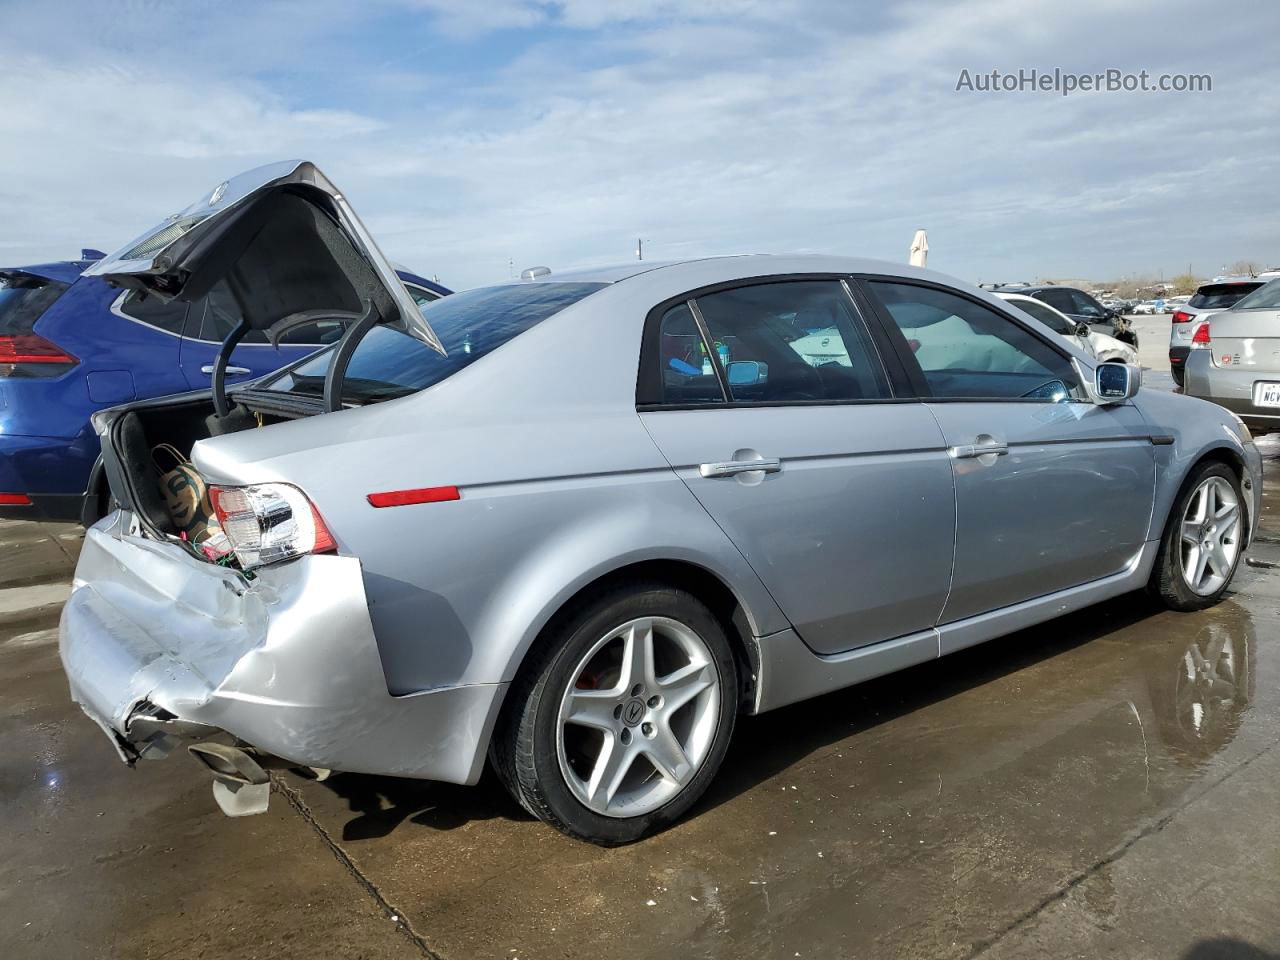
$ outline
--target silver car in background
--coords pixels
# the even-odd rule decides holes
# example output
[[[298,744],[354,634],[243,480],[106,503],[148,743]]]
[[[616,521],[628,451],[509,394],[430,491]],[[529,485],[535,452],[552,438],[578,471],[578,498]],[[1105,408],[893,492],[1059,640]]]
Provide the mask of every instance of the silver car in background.
[[[1184,390],[1189,395],[1210,400],[1228,409],[1256,429],[1269,432],[1280,430],[1280,278],[1268,282],[1238,301],[1230,308],[1199,322],[1187,357]]]
[[[60,628],[60,651],[73,695],[129,764],[183,743],[212,770],[218,804],[234,815],[265,809],[271,765],[475,783],[487,761],[525,809],[571,835],[604,845],[629,842],[671,823],[695,802],[719,768],[739,715],[763,712],[917,664],[1142,587],[1176,610],[1200,610],[1224,596],[1258,516],[1261,460],[1246,428],[1226,411],[1190,398],[1139,390],[1140,370],[1096,358],[993,295],[928,270],[847,257],[749,256],[619,266],[465,291],[418,309],[337,189],[309,163],[284,163],[238,176],[94,268],[113,282],[185,299],[224,279],[242,307],[246,327],[276,335],[300,317],[335,316],[351,324],[340,344],[263,381],[206,392],[119,407],[95,416],[117,509],[88,531]],[[149,451],[164,442],[191,453],[234,553],[213,560],[177,532],[157,489]]]
[[[1179,386],[1183,385],[1185,366],[1195,336],[1201,322],[1219,312],[1230,308],[1251,292],[1264,285],[1267,281],[1256,277],[1223,278],[1200,285],[1187,302],[1176,304],[1171,317],[1169,355],[1170,368],[1173,378]]]

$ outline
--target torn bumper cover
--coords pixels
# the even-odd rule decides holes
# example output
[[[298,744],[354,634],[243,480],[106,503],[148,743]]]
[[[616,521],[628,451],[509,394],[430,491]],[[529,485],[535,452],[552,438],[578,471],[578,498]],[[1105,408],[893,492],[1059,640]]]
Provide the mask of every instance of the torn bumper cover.
[[[60,626],[60,652],[73,697],[111,738],[124,761],[165,753],[177,738],[203,737],[223,730],[258,751],[300,766],[468,783],[478,780],[504,684],[480,684],[440,688],[404,696],[389,694],[368,612],[359,560],[345,556],[308,556],[260,570],[250,583],[236,572],[198,560],[177,546],[122,533],[126,515],[117,513],[88,531]]]

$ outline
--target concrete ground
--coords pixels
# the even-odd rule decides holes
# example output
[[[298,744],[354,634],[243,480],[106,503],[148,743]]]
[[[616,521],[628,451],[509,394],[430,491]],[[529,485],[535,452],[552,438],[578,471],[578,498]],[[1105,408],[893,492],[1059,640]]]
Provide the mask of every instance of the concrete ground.
[[[518,958],[1126,956],[1160,958],[1280,958],[1280,638],[1280,576],[1266,567],[1242,567],[1229,600],[1204,614],[1173,614],[1127,597],[894,676],[740,723],[728,760],[708,796],[674,830],[630,847],[606,851],[572,841],[523,815],[490,777],[474,789],[356,775],[317,783],[282,774],[267,815],[231,821],[216,811],[206,775],[184,755],[126,770],[99,731],[69,701],[56,650],[56,620],[79,543],[75,528],[0,523],[0,958],[482,957]],[[1280,490],[1272,490],[1255,561],[1280,560]],[[1168,318],[1142,318],[1144,358],[1155,326]]]

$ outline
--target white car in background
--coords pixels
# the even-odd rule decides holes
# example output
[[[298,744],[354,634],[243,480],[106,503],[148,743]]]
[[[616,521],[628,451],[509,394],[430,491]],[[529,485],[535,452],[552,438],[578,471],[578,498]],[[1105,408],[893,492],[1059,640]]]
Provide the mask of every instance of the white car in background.
[[[1079,323],[1043,301],[1023,294],[999,292],[995,295],[1011,303],[1063,336],[1084,345],[1099,361],[1138,364],[1138,355],[1133,347],[1115,338],[1093,331],[1087,324]]]

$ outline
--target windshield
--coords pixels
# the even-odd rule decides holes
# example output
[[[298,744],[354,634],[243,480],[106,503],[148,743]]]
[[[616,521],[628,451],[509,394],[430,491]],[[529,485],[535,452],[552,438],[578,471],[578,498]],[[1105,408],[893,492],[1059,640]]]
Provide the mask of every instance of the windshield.
[[[423,314],[449,354],[444,357],[423,342],[387,327],[375,327],[359,344],[349,363],[344,383],[344,400],[358,401],[382,400],[408,395],[438,383],[564,308],[607,285],[602,283],[542,282],[483,288],[457,293],[420,305]],[[269,390],[321,396],[332,357],[331,350],[314,356],[268,385]]]
[[[1272,280],[1238,301],[1232,309],[1236,310],[1259,309],[1275,309],[1280,308],[1280,280]]]
[[[35,323],[49,306],[67,289],[69,285],[22,273],[0,274],[0,336],[14,336],[30,333]]]
[[[1202,285],[1188,301],[1189,307],[1205,309],[1223,309],[1230,308],[1249,293],[1259,288],[1263,283],[1236,282],[1226,284]]]

